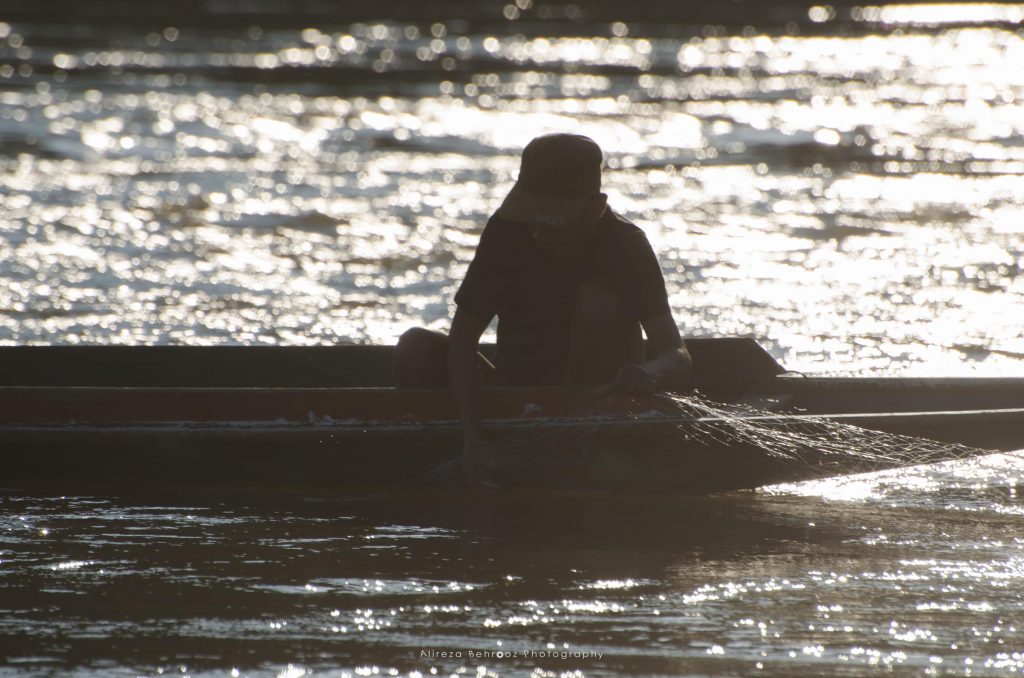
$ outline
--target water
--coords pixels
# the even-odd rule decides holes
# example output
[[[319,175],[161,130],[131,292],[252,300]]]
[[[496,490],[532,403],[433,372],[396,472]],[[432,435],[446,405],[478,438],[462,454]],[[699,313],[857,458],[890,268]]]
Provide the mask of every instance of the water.
[[[875,675],[1018,675],[1024,667],[1024,545],[1023,458],[996,454],[966,466],[951,464],[703,499],[576,499],[554,495],[506,495],[488,500],[438,495],[263,501],[231,496],[145,499],[5,497],[0,525],[0,630],[8,670],[53,675],[451,675]]]
[[[660,255],[675,316],[688,335],[754,334],[790,369],[846,374],[1023,375],[1024,70],[1024,5],[815,6],[745,3],[698,8],[675,2],[633,10],[612,3],[469,5],[454,2],[404,9],[384,0],[364,9],[184,0],[156,9],[117,2],[8,2],[0,21],[0,343],[315,343],[391,341],[411,324],[446,328],[453,294],[484,222],[514,181],[517,149],[539,132],[579,129],[607,150],[610,203],[645,229]],[[239,497],[3,497],[0,515],[0,673],[254,675],[416,672],[566,675],[690,674],[1005,675],[1023,671],[1021,457],[1001,455],[943,466],[701,500],[586,500],[547,495],[478,500],[430,495],[355,500]],[[468,658],[468,651],[535,652],[529,657]],[[420,656],[420,651],[463,652],[463,657]]]

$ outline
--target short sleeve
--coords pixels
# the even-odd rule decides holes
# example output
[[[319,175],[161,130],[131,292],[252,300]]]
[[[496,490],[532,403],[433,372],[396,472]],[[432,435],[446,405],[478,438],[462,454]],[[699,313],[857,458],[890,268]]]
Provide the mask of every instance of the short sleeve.
[[[499,307],[500,275],[500,248],[497,242],[499,235],[490,222],[483,230],[478,246],[464,278],[454,298],[457,306],[481,321],[487,323],[496,315]]]
[[[629,234],[628,243],[625,254],[626,268],[624,283],[627,311],[635,320],[642,321],[663,315],[671,312],[667,296],[664,277],[657,258],[643,231],[638,230]]]

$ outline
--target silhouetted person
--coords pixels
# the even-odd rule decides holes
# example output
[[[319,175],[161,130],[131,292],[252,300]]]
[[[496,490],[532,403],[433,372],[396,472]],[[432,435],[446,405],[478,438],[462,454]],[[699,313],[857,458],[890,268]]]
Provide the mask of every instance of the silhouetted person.
[[[457,307],[449,336],[419,328],[407,331],[400,339],[395,354],[395,381],[402,387],[440,387],[451,384],[463,423],[465,451],[470,451],[483,443],[478,393],[480,386],[605,385],[629,391],[682,390],[689,386],[691,361],[671,314],[660,265],[643,231],[611,210],[601,189],[602,150],[591,138],[570,134],[550,134],[533,139],[523,151],[519,179],[483,231],[474,258],[455,297]],[[496,353],[493,366],[477,353],[480,337],[494,316],[498,316]],[[641,329],[648,336],[646,359]]]

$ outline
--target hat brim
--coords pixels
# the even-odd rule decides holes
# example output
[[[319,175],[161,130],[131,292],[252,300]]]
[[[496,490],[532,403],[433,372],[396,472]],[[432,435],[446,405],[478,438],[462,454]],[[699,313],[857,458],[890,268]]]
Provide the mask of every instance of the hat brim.
[[[568,197],[539,194],[524,189],[517,183],[513,187],[495,214],[510,221],[529,224],[557,226],[569,224],[579,219],[584,209],[593,196],[576,196]]]

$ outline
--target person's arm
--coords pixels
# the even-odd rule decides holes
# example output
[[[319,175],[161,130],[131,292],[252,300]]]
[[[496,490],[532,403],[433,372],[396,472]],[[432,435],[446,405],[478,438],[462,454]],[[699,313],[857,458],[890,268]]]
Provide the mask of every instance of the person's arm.
[[[482,419],[480,409],[480,377],[477,352],[480,337],[489,324],[462,309],[457,307],[453,320],[449,336],[448,355],[449,380],[458,407],[463,429],[463,450],[467,452],[483,444]]]
[[[686,391],[691,387],[692,359],[681,337],[675,322],[670,313],[666,313],[641,322],[643,328],[648,340],[647,348],[651,358],[641,365],[633,364],[623,365],[612,385],[615,388],[631,391],[652,392],[659,390]]]

